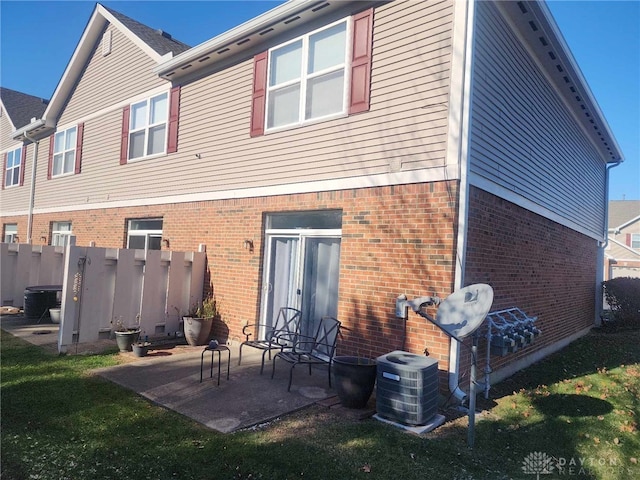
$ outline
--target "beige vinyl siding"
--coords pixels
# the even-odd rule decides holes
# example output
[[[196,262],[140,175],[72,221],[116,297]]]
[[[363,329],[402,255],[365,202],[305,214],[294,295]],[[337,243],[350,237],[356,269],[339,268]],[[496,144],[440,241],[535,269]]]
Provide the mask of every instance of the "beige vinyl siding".
[[[3,109],[2,114],[0,117],[0,149],[3,153],[13,147],[19,146],[20,142],[17,142],[10,137],[13,131],[13,128],[7,116],[7,112]]]
[[[476,13],[474,73],[471,136],[471,172],[513,192],[596,234],[603,234],[605,200],[605,163],[539,69],[491,2],[478,2]]]
[[[250,59],[182,87],[178,148],[177,153],[119,165],[121,110],[85,122],[82,174],[51,180],[39,188],[37,204],[40,208],[60,207],[123,200],[134,200],[170,195],[188,194],[280,185],[443,166],[445,162],[453,6],[451,2],[408,2],[391,3],[375,10],[371,111],[276,132],[254,138],[249,137],[253,60]],[[126,78],[126,71],[121,71],[119,77]]]
[[[158,86],[168,84],[163,80],[159,79],[152,70],[157,64],[115,27],[108,25],[107,29],[112,32],[112,49],[110,55],[102,56],[101,40],[98,41],[83,73],[60,117],[58,125],[65,126],[73,123],[84,116],[114,105],[130,97],[144,92]]]
[[[3,189],[0,193],[0,214],[7,214],[18,211],[25,213],[28,211],[30,194],[31,177],[33,165],[33,160],[34,144],[30,144],[26,146],[26,153],[24,181],[24,186],[14,186]],[[2,162],[2,175],[5,176],[6,172],[4,164],[4,151],[1,158]],[[22,143],[18,142],[13,145],[13,148],[21,147]],[[46,164],[39,169],[44,168],[46,173]],[[42,164],[39,158],[39,165]]]

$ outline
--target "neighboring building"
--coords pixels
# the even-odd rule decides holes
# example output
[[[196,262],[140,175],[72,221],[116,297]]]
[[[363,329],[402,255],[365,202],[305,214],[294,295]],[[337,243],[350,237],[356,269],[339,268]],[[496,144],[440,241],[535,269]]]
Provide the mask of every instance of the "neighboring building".
[[[324,315],[336,315],[345,326],[338,350],[375,356],[399,348],[436,357],[446,385],[460,396],[458,384],[469,363],[467,352],[415,314],[406,321],[394,317],[396,296],[447,295],[465,285],[484,281],[495,288],[494,310],[516,306],[536,317],[543,334],[531,347],[493,361],[495,381],[588,333],[597,316],[603,247],[606,239],[607,167],[622,161],[621,151],[545,4],[536,2],[366,1],[289,2],[191,49],[98,4],[42,119],[11,133],[12,141],[36,137],[41,159],[32,209],[27,188],[4,189],[1,201],[2,223],[25,223],[32,210],[33,238],[50,243],[71,230],[81,245],[187,250],[206,244],[210,281],[232,338],[239,338],[244,323],[270,323],[280,305],[301,307],[306,330]]]
[[[608,223],[608,242],[605,254],[605,280],[618,277],[633,277],[640,278],[640,200],[617,200],[609,202]]]
[[[33,147],[29,141],[12,138],[12,132],[22,128],[41,117],[46,108],[48,101],[44,99],[2,87],[0,87],[0,151],[2,155],[3,170],[2,175],[2,190],[25,186],[25,167],[28,152],[33,154]],[[13,243],[20,241],[29,241],[26,234],[27,228],[24,217],[13,222],[2,222],[2,242]]]

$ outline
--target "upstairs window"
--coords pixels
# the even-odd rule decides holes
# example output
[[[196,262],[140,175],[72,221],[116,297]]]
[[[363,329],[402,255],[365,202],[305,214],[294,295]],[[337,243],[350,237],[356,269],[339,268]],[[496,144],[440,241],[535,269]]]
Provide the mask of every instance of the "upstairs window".
[[[53,177],[71,174],[77,174],[81,173],[82,146],[84,130],[84,122],[77,125],[55,133],[50,138],[47,178],[50,179]]]
[[[631,248],[636,249],[640,249],[640,234],[631,234],[631,245],[630,243]]]
[[[6,156],[5,171],[5,181],[4,186],[6,187],[17,186],[21,184],[22,162],[23,155],[22,154],[23,148],[21,147],[14,150],[7,152]]]
[[[75,126],[61,132],[57,132],[54,136],[53,168],[52,175],[56,176],[73,173],[75,164],[76,145],[77,137],[77,129]]]
[[[313,31],[258,54],[254,58],[251,102],[250,137],[258,137],[269,131],[305,124],[313,121],[334,118],[369,111],[371,78],[374,9],[370,8],[347,18]]]
[[[347,21],[343,20],[324,28],[317,30],[271,50],[269,54],[269,65],[267,99],[267,130],[280,127],[301,124],[307,121],[338,115],[346,113],[346,94]]]
[[[158,154],[164,154],[167,141],[168,99],[168,95],[165,93],[131,105],[130,112],[129,148],[128,159],[135,159]]]
[[[69,240],[72,234],[72,226],[71,222],[52,222],[52,238],[51,245],[56,246],[65,246],[69,244]]]

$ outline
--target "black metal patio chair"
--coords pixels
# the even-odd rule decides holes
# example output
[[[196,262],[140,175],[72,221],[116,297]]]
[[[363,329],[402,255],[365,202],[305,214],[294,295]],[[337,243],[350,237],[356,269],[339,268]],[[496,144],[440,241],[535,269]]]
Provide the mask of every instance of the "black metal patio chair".
[[[299,332],[300,324],[301,312],[295,308],[289,307],[281,307],[275,322],[273,325],[259,324],[248,324],[243,327],[243,334],[247,339],[240,344],[239,351],[238,365],[241,365],[242,353],[242,348],[245,346],[256,348],[263,351],[260,374],[263,374],[265,356],[268,352],[271,361],[271,350],[282,350],[291,346]],[[259,331],[264,330],[264,338],[251,339],[255,330]]]
[[[293,345],[289,349],[278,352],[273,358],[273,365],[271,378],[274,379],[276,359],[279,358],[291,364],[289,376],[288,391],[290,391],[292,381],[293,371],[296,365],[301,364],[307,364],[309,367],[309,375],[311,375],[311,369],[312,365],[327,365],[328,371],[329,387],[331,387],[331,363],[335,353],[337,340],[341,323],[336,319],[332,317],[322,317],[318,326],[317,331],[314,337],[302,335],[297,335],[293,341]]]

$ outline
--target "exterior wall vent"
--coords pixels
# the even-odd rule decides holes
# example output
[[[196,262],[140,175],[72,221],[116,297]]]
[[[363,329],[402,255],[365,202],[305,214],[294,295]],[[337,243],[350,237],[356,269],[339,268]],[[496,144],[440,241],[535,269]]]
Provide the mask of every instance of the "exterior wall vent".
[[[102,39],[102,56],[106,56],[110,54],[112,49],[112,34],[111,30],[108,30],[104,32]]]

